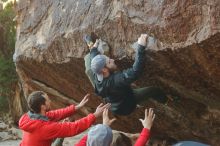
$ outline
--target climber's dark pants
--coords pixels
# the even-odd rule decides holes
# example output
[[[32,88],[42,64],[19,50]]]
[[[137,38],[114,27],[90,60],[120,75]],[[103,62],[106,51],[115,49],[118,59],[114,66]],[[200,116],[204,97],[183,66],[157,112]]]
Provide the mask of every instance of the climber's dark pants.
[[[151,87],[146,87],[135,89],[133,89],[133,92],[138,105],[139,103],[140,105],[144,104],[149,98],[151,98],[157,101],[162,103],[166,103],[167,101],[167,97],[165,93],[162,89],[158,87],[154,87],[150,86]],[[89,52],[84,58],[85,64],[85,72],[89,79],[92,84],[93,87],[95,87],[95,85],[93,73],[91,69],[91,60]]]
[[[134,96],[136,100],[137,104],[144,105],[149,98],[151,98],[161,103],[166,103],[168,99],[167,98],[167,97],[165,93],[161,88],[157,87],[149,86],[151,87],[146,87],[135,89],[133,89]]]

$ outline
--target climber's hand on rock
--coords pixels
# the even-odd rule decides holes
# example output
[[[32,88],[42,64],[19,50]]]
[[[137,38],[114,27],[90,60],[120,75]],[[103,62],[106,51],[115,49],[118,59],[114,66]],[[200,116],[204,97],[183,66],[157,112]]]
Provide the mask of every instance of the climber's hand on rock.
[[[96,39],[96,41],[93,46],[93,48],[97,48],[100,42],[100,39]]]
[[[141,34],[141,35],[138,39],[138,44],[144,46],[146,46],[147,42],[148,36],[147,34]]]

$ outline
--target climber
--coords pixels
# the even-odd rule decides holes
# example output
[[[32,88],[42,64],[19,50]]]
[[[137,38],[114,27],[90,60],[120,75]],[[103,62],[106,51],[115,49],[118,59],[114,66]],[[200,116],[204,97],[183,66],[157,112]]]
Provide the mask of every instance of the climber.
[[[112,130],[110,127],[110,125],[116,120],[114,119],[110,119],[108,115],[108,109],[105,109],[103,113],[103,124],[100,124],[96,125],[89,130],[88,135],[84,136],[75,146],[113,146],[121,145],[116,142],[112,142],[113,137]],[[150,136],[150,130],[153,124],[154,118],[155,120],[155,115],[152,108],[150,108],[148,112],[147,108],[145,111],[145,116],[144,120],[142,119],[140,119],[141,122],[144,128],[143,128],[141,133],[134,146],[145,146]]]
[[[30,111],[22,116],[19,121],[19,128],[22,129],[23,135],[22,142],[21,140],[20,146],[44,146],[50,146],[54,139],[60,137],[68,137],[73,136],[82,132],[87,129],[95,122],[96,118],[101,116],[105,108],[109,108],[110,104],[105,105],[101,104],[96,109],[95,113],[90,114],[86,117],[81,119],[74,122],[66,122],[60,123],[58,121],[70,116],[76,112],[85,105],[88,101],[88,94],[83,99],[77,106],[71,105],[65,108],[56,110],[50,111],[50,107],[51,101],[47,94],[41,91],[33,91],[28,97],[28,106]]]
[[[111,107],[110,109],[114,114],[121,115],[127,115],[131,113],[135,109],[137,104],[143,105],[147,99],[151,98],[161,103],[165,103],[169,100],[163,90],[158,87],[147,87],[136,89],[131,89],[131,84],[136,80],[137,80],[140,75],[143,71],[145,60],[145,47],[147,43],[148,34],[142,34],[138,39],[137,44],[137,48],[135,48],[136,52],[135,61],[132,67],[127,69],[120,72],[116,72],[117,67],[113,59],[111,59],[105,55],[100,54],[97,48],[99,44],[99,39],[94,44],[91,37],[87,35],[84,38],[91,52],[84,57],[85,63],[86,73],[95,89],[95,93],[103,98],[107,103],[111,103]]]

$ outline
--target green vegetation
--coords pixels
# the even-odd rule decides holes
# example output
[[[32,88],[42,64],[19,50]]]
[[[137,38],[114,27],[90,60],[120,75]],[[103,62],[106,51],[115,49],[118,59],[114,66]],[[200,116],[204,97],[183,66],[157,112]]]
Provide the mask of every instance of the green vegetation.
[[[8,100],[9,98],[12,94],[14,90],[12,85],[16,82],[17,78],[14,64],[12,58],[15,46],[16,28],[15,29],[16,23],[12,20],[15,18],[15,14],[12,3],[11,3],[6,6],[4,10],[0,11],[0,110],[7,111],[8,111]]]
[[[1,10],[0,13],[0,30],[2,34],[1,35],[3,34],[1,42],[2,42],[1,46],[0,47],[0,56],[4,56],[2,57],[9,59],[7,58],[12,58],[13,50],[14,52],[15,43],[16,27],[15,29],[16,24],[17,23],[12,20],[15,18],[15,13],[13,8],[13,4],[11,3],[9,3],[2,12]]]

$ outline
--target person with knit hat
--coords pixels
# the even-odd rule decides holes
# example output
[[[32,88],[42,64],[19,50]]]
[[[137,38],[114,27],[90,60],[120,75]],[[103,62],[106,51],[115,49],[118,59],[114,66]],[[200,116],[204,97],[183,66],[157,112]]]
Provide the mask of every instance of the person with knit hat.
[[[116,144],[112,143],[113,135],[112,130],[110,127],[110,125],[117,119],[110,119],[108,115],[108,109],[105,109],[103,113],[103,124],[99,124],[94,126],[89,130],[88,135],[84,136],[75,146],[113,146]],[[153,124],[154,118],[155,120],[155,115],[152,108],[151,107],[148,111],[146,108],[145,113],[145,118],[140,120],[144,128],[143,128],[141,133],[136,141],[134,146],[145,146],[145,145],[149,139],[150,135],[150,130]]]

